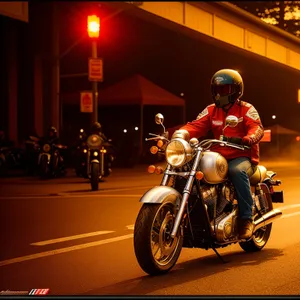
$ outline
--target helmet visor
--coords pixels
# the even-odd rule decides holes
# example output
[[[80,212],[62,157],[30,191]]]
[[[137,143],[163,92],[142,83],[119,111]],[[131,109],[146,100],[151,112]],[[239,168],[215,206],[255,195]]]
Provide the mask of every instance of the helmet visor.
[[[217,95],[218,93],[221,97],[223,96],[227,96],[231,94],[232,94],[233,91],[232,86],[231,84],[226,84],[224,85],[213,85],[212,87],[212,91],[213,95]]]

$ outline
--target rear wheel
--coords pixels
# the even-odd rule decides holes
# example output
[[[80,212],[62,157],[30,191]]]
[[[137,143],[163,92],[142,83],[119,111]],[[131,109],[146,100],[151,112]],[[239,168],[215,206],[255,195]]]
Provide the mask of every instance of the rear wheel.
[[[97,163],[92,163],[91,168],[91,186],[93,191],[98,190],[99,182],[99,164]]]
[[[252,238],[248,241],[239,243],[242,249],[247,252],[253,252],[260,251],[267,243],[269,239],[271,233],[272,227],[272,223],[269,224],[259,229],[254,233]],[[269,207],[268,211],[271,211],[273,208],[273,204],[271,200],[271,197],[267,197],[268,201],[268,207]],[[256,216],[254,220],[258,219],[259,217],[260,216]]]
[[[175,217],[175,206],[171,203],[165,203],[161,204],[144,204],[140,211],[135,224],[134,233],[134,248],[136,257],[141,268],[150,275],[159,275],[168,272],[175,264],[178,259],[182,248],[183,238],[180,234],[180,228],[178,231],[178,235],[174,238],[171,237],[171,232],[174,225]]]

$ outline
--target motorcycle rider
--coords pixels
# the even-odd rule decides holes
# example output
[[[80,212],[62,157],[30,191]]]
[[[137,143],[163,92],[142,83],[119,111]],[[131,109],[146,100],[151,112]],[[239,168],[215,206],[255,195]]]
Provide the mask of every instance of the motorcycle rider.
[[[259,147],[258,143],[263,138],[264,132],[260,117],[254,106],[249,103],[240,100],[243,94],[244,89],[244,85],[242,77],[237,71],[229,69],[223,69],[216,72],[211,79],[211,93],[214,103],[208,106],[197,116],[196,120],[189,122],[179,129],[188,131],[190,138],[197,137],[197,138],[204,137],[211,130],[215,139],[219,139],[225,124],[226,116],[233,115],[239,118],[239,124],[233,128],[229,127],[225,128],[223,140],[233,143],[249,146],[250,149],[243,150],[217,145],[212,149],[224,156],[228,162],[228,175],[236,190],[239,209],[238,230],[240,239],[249,239],[252,235],[254,227],[252,216],[253,199],[251,193],[249,178],[253,175],[259,162]]]
[[[49,126],[47,133],[47,134],[42,140],[43,143],[55,144],[56,145],[60,144],[60,141],[57,134],[57,130],[56,127],[52,126]],[[65,171],[64,160],[60,152],[59,159],[59,169],[61,173],[64,173]]]
[[[91,133],[92,134],[96,134],[100,136],[104,141],[107,141],[107,137],[105,135],[102,131],[102,127],[100,123],[98,122],[94,122],[92,126]]]

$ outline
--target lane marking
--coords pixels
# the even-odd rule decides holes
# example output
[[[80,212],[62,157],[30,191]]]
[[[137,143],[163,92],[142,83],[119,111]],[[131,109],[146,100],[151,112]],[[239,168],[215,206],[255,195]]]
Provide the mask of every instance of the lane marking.
[[[118,236],[120,237],[111,238],[99,241],[82,244],[77,245],[69,247],[52,250],[38,253],[30,255],[19,257],[2,261],[0,261],[0,267],[3,266],[17,263],[26,261],[54,255],[58,254],[65,253],[72,251],[79,250],[87,248],[101,245],[119,241],[128,239],[133,238],[133,234],[127,234],[129,235]],[[298,215],[300,215],[300,212],[296,212],[294,213],[289,214],[285,215],[282,215],[279,219],[292,217]],[[134,225],[129,225],[125,227],[129,228],[128,229],[134,228]]]
[[[2,261],[0,261],[0,267],[8,265],[22,262],[26,261],[54,255],[59,254],[66,253],[72,251],[79,250],[91,247],[93,247],[101,245],[133,238],[133,234],[127,234],[129,235],[125,235],[104,240],[86,243],[73,246],[42,252],[15,258],[9,259]]]
[[[128,230],[134,230],[134,224],[130,225],[128,225],[126,226]]]
[[[294,208],[300,207],[300,204],[290,204],[292,205],[288,205],[277,208],[280,209],[282,212],[282,210],[286,210]]]
[[[293,213],[287,214],[283,214],[280,218],[280,219],[287,218],[295,216],[300,215],[300,212],[295,212]]]
[[[32,243],[29,245],[37,246],[41,246],[58,243],[66,241],[68,241],[83,238],[99,235],[101,235],[116,232],[114,231],[95,231],[97,232],[93,232],[82,234],[71,236],[64,237],[55,239],[48,240],[37,242]]]
[[[83,196],[88,197],[95,197],[98,195],[102,195],[106,196],[106,194],[102,194],[102,193],[113,192],[125,191],[130,190],[130,191],[144,189],[148,188],[149,189],[153,187],[153,185],[147,185],[149,186],[144,186],[128,188],[112,189],[108,188],[103,190],[100,189],[98,194],[81,194],[84,193],[90,193],[90,191],[77,192],[79,194],[75,194],[63,192],[59,192],[51,195],[49,194],[44,194],[40,195],[34,194],[24,194],[13,196],[1,196],[0,199],[7,199],[36,198],[41,198],[68,197],[79,197]]]

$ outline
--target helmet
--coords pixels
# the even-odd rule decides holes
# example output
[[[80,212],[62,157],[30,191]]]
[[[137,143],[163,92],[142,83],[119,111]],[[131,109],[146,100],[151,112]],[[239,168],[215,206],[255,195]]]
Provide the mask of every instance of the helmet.
[[[51,136],[55,136],[56,138],[57,134],[57,130],[54,126],[50,126],[48,129],[48,134]]]
[[[100,132],[101,128],[101,124],[98,122],[94,122],[92,126],[92,130],[99,130]]]
[[[237,71],[229,69],[222,69],[214,74],[211,80],[211,91],[214,102],[216,106],[221,108],[231,103],[233,103],[237,100],[243,95],[244,87],[243,80],[241,76]]]
[[[48,128],[48,132],[50,132],[57,133],[57,129],[53,126],[51,126]]]

